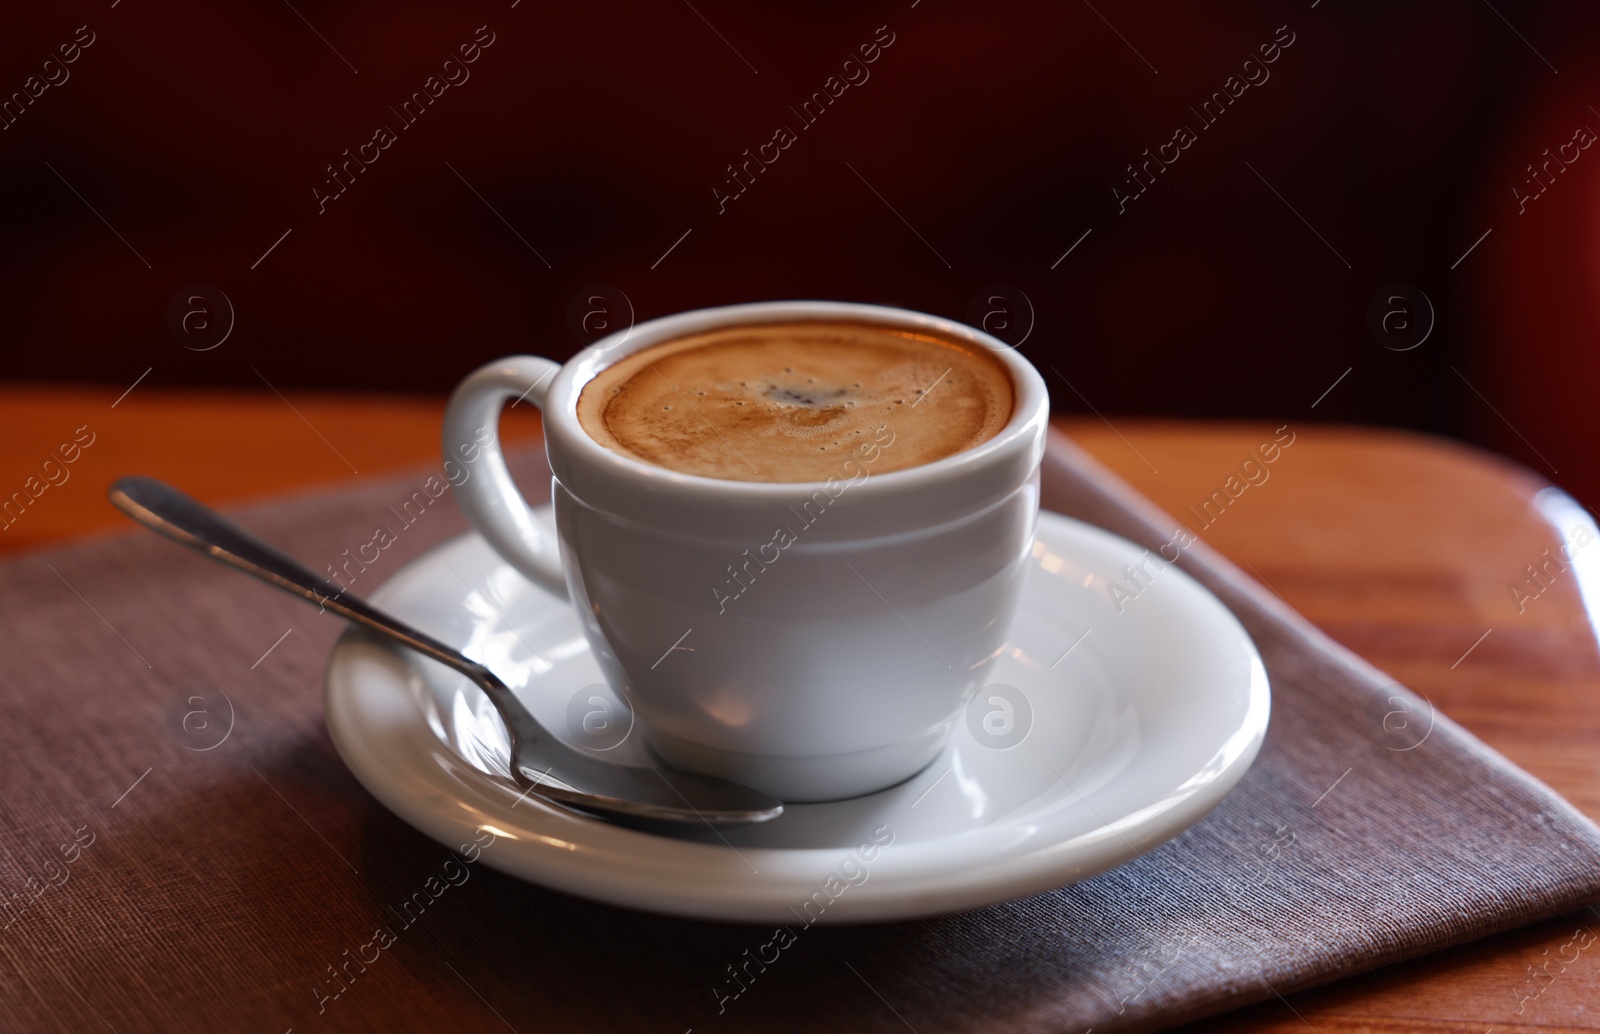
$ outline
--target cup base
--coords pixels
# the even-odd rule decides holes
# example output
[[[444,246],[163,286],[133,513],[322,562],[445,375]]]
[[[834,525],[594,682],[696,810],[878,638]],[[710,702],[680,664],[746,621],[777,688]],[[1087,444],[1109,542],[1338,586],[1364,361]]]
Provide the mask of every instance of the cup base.
[[[722,750],[657,733],[646,734],[648,745],[672,766],[734,781],[773,795],[790,804],[819,803],[862,796],[894,786],[917,774],[938,756],[951,729],[943,727],[905,741],[860,751],[828,755],[800,756],[759,755]]]

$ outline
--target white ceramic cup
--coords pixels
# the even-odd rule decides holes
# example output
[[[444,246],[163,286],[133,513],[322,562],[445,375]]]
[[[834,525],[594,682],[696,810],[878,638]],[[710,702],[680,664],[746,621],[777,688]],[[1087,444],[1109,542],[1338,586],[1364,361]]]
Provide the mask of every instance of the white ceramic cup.
[[[1048,420],[1048,393],[1039,372],[1006,344],[966,325],[898,308],[824,302],[774,302],[700,310],[651,321],[599,340],[563,365],[533,356],[507,357],[476,370],[454,391],[442,431],[446,456],[472,469],[456,490],[463,510],[493,548],[530,580],[571,599],[606,679],[631,706],[648,745],[674,766],[732,779],[798,803],[868,794],[908,778],[930,763],[1002,648],[1020,595],[1038,513],[1038,475]],[[872,464],[893,448],[892,427],[843,461],[837,477],[815,483],[765,483],[723,480],[679,473],[610,451],[587,435],[575,412],[581,391],[598,372],[623,356],[665,341],[729,325],[849,319],[920,330],[990,348],[1010,372],[1015,390],[1013,415],[997,436],[974,448],[910,469],[874,474]],[[519,397],[542,409],[556,532],[542,529],[508,473],[494,429],[504,404]]]

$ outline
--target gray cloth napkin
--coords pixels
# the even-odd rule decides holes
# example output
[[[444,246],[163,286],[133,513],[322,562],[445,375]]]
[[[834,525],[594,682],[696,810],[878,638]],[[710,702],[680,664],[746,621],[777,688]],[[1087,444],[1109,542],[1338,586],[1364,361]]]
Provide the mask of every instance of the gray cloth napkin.
[[[1221,806],[1183,835],[1111,873],[1030,899],[950,917],[866,927],[806,929],[732,1001],[724,1000],[730,968],[771,940],[768,928],[672,919],[592,904],[460,862],[379,806],[343,768],[322,725],[321,674],[340,622],[146,533],[137,531],[11,560],[0,568],[0,959],[0,1014],[19,1030],[139,1030],[606,1031],[1083,1031],[1146,1030],[1204,1016],[1561,913],[1600,898],[1600,832],[1561,799],[1379,672],[1337,648],[1202,543],[1185,550],[1182,564],[1232,608],[1256,640],[1272,678],[1275,712],[1256,766]],[[350,588],[368,593],[402,563],[466,527],[448,494],[402,519],[401,509],[430,473],[284,499],[236,514],[243,523],[315,566],[372,556]],[[1058,435],[1045,462],[1045,505],[1157,548],[1176,526]],[[518,461],[531,496],[548,490],[541,456]],[[425,912],[396,912],[427,887]],[[373,547],[379,526],[395,541]]]

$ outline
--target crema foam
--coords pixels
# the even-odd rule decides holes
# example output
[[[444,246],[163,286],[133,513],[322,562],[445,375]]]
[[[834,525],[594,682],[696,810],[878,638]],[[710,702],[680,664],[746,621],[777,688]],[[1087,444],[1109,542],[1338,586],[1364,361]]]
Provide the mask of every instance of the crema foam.
[[[1012,415],[1014,390],[1007,368],[985,347],[912,329],[861,322],[812,321],[731,326],[663,342],[627,356],[602,371],[584,387],[577,406],[578,421],[595,441],[617,453],[681,473],[728,480],[771,482],[813,482],[839,475],[842,463],[863,446],[892,434],[893,447],[883,450],[872,468],[876,474],[928,464],[979,445],[997,435]]]

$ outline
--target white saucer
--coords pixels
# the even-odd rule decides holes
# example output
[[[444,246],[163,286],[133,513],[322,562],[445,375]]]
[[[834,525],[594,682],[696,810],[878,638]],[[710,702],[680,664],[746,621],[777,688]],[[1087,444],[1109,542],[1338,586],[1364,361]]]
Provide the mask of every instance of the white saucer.
[[[799,924],[900,919],[952,912],[1023,897],[1080,881],[1148,851],[1194,824],[1236,784],[1257,754],[1268,724],[1269,692],[1264,667],[1247,633],[1221,603],[1190,578],[1150,554],[1148,582],[1119,612],[1107,585],[1136,589],[1122,570],[1146,551],[1085,523],[1043,513],[1022,609],[989,684],[959,720],[946,751],[918,776],[890,790],[844,802],[791,806],[772,823],[717,832],[707,827],[670,837],[636,831],[546,805],[521,794],[505,775],[506,739],[490,705],[467,681],[442,667],[352,631],[338,641],[326,673],[326,714],[333,741],[356,777],[393,812],[453,850],[473,842],[480,826],[497,836],[480,858],[496,869],[564,891],[626,906],[701,918]],[[612,743],[631,717],[605,686],[569,606],[513,572],[476,534],[449,541],[405,567],[371,596],[375,603],[490,665],[552,731],[580,743],[586,717],[595,742]],[[636,729],[601,756],[640,764],[648,757]]]

